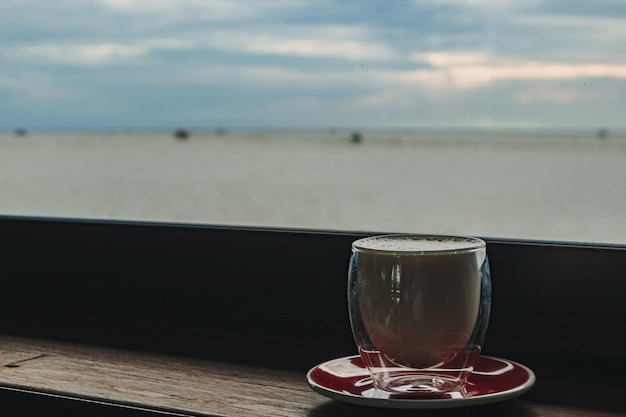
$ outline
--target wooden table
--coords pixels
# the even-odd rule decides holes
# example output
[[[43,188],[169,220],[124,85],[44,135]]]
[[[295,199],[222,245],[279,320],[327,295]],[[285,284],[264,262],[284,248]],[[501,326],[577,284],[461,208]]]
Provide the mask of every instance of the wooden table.
[[[528,393],[518,398],[495,404],[448,410],[405,411],[367,408],[335,402],[317,394],[307,386],[304,373],[230,363],[204,360],[13,337],[1,336],[0,341],[0,386],[5,397],[16,392],[5,388],[28,391],[20,397],[1,400],[0,409],[32,413],[47,410],[45,415],[73,416],[83,412],[108,412],[113,415],[123,412],[133,415],[163,415],[218,416],[369,416],[386,415],[555,417],[560,416],[584,416],[615,417],[625,415],[626,401],[624,380],[579,380],[574,376],[569,377],[543,374],[539,371],[537,385]],[[64,397],[57,399],[44,393]]]

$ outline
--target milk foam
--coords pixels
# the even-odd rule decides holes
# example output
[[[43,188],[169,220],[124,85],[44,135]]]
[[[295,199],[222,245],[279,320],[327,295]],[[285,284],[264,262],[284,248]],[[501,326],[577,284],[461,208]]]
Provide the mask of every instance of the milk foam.
[[[390,252],[440,252],[461,251],[481,248],[485,246],[485,242],[477,238],[467,237],[444,236],[428,235],[385,235],[370,237],[358,240],[353,243],[353,248],[360,250],[366,250]]]

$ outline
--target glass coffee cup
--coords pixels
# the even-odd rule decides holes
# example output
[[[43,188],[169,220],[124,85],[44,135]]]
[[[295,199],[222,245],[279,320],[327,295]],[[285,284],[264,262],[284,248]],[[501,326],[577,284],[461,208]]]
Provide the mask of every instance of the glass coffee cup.
[[[348,299],[351,327],[361,357],[377,388],[401,395],[442,398],[462,394],[464,386],[482,347],[490,314],[491,284],[485,242],[479,238],[467,237],[408,234],[376,236],[353,241],[348,284]]]

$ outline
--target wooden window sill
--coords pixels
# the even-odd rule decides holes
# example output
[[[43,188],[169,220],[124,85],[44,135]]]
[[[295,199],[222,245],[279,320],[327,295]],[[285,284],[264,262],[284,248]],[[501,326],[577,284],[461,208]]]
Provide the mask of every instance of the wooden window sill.
[[[0,335],[0,386],[5,410],[18,400],[19,392],[28,399],[14,406],[22,413],[37,413],[39,407],[47,410],[45,415],[76,415],[105,407],[111,416],[123,411],[128,416],[159,415],[220,416],[309,416],[406,415],[407,412],[358,407],[332,401],[311,391],[308,387],[303,373],[230,363],[47,341]],[[533,390],[520,398],[490,405],[438,411],[437,415],[454,416],[515,416],[519,417],[596,416],[605,417],[623,415],[626,404],[621,393],[625,381],[598,381],[573,379],[539,374],[537,384]],[[39,404],[32,399],[38,396],[46,399]],[[59,414],[50,413],[51,408]]]

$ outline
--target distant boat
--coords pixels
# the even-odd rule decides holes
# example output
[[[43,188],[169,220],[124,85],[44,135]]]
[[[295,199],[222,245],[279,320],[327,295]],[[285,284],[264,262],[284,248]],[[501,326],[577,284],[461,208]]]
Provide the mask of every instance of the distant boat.
[[[181,128],[174,131],[174,136],[178,139],[182,140],[187,139],[190,135],[190,134],[189,130],[182,128]]]
[[[28,131],[24,128],[19,128],[15,130],[15,135],[21,137],[26,136],[27,132]]]

